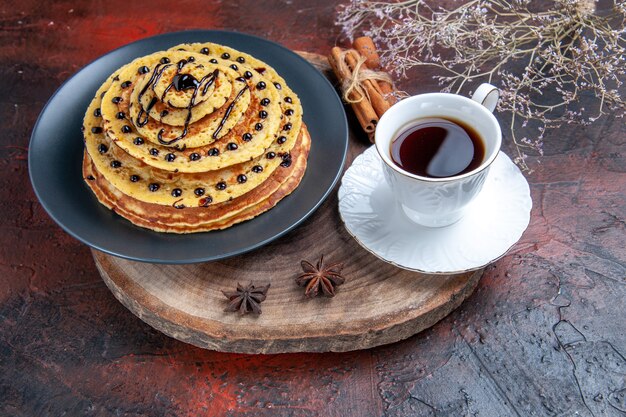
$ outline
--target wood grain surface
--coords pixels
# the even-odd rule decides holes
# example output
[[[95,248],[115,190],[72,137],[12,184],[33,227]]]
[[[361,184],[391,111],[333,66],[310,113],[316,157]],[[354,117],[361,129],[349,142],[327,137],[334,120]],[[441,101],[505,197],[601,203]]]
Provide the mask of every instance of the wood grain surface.
[[[187,265],[156,265],[120,259],[92,249],[94,260],[105,282],[118,300],[138,317],[155,328],[172,337],[199,347],[225,352],[265,353],[347,351],[369,348],[405,339],[441,320],[471,294],[482,275],[483,270],[454,275],[429,275],[403,270],[383,262],[358,245],[348,234],[341,223],[336,205],[323,205],[315,221],[309,222],[290,239],[281,239],[267,247],[222,261]],[[295,279],[302,271],[299,263],[305,258],[314,264],[323,254],[329,263],[339,262],[345,265],[343,272],[347,282],[339,288],[335,298],[305,299],[302,288],[296,286]],[[256,317],[223,312],[228,301],[221,291],[233,291],[237,283],[245,283],[272,284],[267,299],[262,305],[263,315]],[[324,55],[306,52],[297,52],[331,79],[335,79]]]
[[[105,282],[117,299],[142,320],[171,337],[204,348],[227,352],[263,353],[348,351],[373,347],[405,339],[431,326],[448,314],[473,292],[483,270],[453,276],[421,274],[400,269],[385,263],[361,248],[340,229],[335,231],[335,213],[321,213],[319,220],[300,230],[307,236],[296,241],[280,240],[269,248],[222,261],[188,265],[157,265],[130,261],[93,251],[96,264]],[[344,272],[347,282],[338,288],[336,297],[326,298],[305,299],[302,288],[294,283],[300,271],[299,262],[312,254],[325,252],[327,261],[345,263]],[[257,316],[223,312],[228,302],[221,291],[233,291],[237,283],[271,284],[267,299],[262,304],[263,314]]]
[[[239,30],[274,40],[293,50],[325,53],[336,43],[347,46],[334,23],[336,1],[273,0],[179,1],[152,0],[149,7],[145,3],[114,0],[99,2],[8,0],[0,4],[0,213],[0,416],[189,416],[270,417],[561,416],[623,416],[626,409],[626,313],[624,307],[626,296],[626,125],[622,119],[603,117],[589,127],[570,125],[546,133],[543,157],[529,157],[533,172],[528,174],[533,202],[530,227],[508,255],[486,270],[473,294],[451,314],[432,327],[401,342],[356,352],[261,355],[228,354],[197,348],[163,335],[130,313],[111,293],[98,274],[89,249],[60,229],[44,212],[29,185],[27,159],[29,136],[39,112],[59,85],[83,66],[107,52],[132,41],[165,32],[195,28]],[[401,88],[413,94],[440,90],[426,69],[401,80]],[[348,163],[370,143],[351,116],[351,149]],[[316,212],[308,221],[282,238],[296,240],[304,227],[319,220]],[[511,155],[510,135],[504,127],[504,151]],[[520,128],[518,136],[534,138],[538,132]],[[458,6],[458,2],[443,0],[436,5]],[[496,115],[506,127],[508,115]],[[325,205],[338,204],[334,196]],[[537,1],[538,9],[549,2]]]

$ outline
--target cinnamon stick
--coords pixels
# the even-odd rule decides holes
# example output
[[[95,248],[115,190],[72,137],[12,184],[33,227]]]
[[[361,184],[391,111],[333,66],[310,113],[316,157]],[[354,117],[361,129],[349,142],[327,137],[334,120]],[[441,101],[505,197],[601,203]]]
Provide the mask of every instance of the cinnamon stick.
[[[385,99],[382,94],[382,92],[376,80],[371,80],[367,79],[361,84],[366,91],[366,94],[369,99],[374,110],[379,118],[389,109],[390,105]],[[357,54],[353,51],[349,51],[346,55],[346,62],[350,68],[350,70],[354,72],[359,58]]]
[[[365,62],[369,69],[377,70],[381,70],[380,58],[372,39],[366,36],[365,36],[354,39],[353,45],[354,49],[362,56],[366,58]],[[392,105],[398,100],[392,94],[394,90],[392,84],[382,81],[376,81],[379,87],[383,97]]]
[[[376,124],[378,123],[378,116],[372,105],[366,97],[362,97],[361,101],[350,103],[360,124],[366,133],[370,134],[370,133],[374,132]],[[333,70],[340,82],[351,79],[352,75],[350,71],[344,69],[339,63],[341,59],[341,49],[337,47],[332,47],[331,53],[328,57],[329,62]],[[351,100],[356,100],[360,98],[353,92],[347,97]]]
[[[353,43],[353,47],[360,55],[366,59],[365,63],[369,69],[378,69],[380,66],[380,59],[373,41],[370,37],[364,36],[355,39]]]

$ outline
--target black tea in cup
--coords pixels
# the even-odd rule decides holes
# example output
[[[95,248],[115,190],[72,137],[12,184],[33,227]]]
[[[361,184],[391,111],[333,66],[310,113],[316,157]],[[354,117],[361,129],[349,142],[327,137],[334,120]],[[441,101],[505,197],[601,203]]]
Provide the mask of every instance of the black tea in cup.
[[[416,175],[432,178],[445,178],[460,175],[471,171],[480,166],[483,161],[485,153],[485,146],[484,142],[473,128],[461,122],[441,117],[430,117],[417,120],[401,131],[391,143],[391,157],[394,163],[404,170]]]

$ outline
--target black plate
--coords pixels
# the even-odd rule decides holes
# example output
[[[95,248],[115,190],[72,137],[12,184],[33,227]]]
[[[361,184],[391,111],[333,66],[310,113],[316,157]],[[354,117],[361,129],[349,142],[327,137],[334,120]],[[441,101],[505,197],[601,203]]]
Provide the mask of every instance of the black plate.
[[[139,261],[159,263],[190,263],[214,260],[237,255],[257,248],[279,237],[306,219],[330,193],[341,173],[348,146],[348,128],[342,104],[333,87],[322,74],[301,57],[280,45],[260,38],[240,33],[219,31],[186,31],[166,34],[149,38],[124,46],[92,62],[64,83],[47,103],[37,121],[31,137],[29,156],[29,168],[32,185],[43,206],[52,218],[71,235],[90,246],[110,254]],[[208,41],[230,46],[253,55],[274,67],[301,99],[306,123],[313,139],[306,173],[299,187],[271,210],[255,218],[222,231],[180,235],[153,232],[136,226],[102,206],[83,182],[81,170],[83,143],[80,129],[85,111],[96,90],[113,71],[136,58],[186,42],[204,42]]]

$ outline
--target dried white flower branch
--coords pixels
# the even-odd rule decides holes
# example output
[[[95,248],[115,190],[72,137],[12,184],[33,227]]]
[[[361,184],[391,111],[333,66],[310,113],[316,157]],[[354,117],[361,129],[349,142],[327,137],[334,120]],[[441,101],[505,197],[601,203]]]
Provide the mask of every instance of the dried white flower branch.
[[[467,84],[486,81],[497,84],[502,91],[498,111],[510,112],[511,135],[517,150],[516,163],[528,171],[526,148],[533,149],[541,155],[545,130],[567,123],[589,124],[609,112],[622,117],[626,114],[626,104],[619,91],[626,69],[626,0],[611,0],[610,8],[600,15],[593,0],[556,0],[548,2],[549,8],[536,9],[547,3],[528,0],[470,0],[451,10],[429,5],[425,0],[411,0],[392,2],[355,0],[340,8],[336,22],[349,37],[364,34],[372,37],[379,47],[383,61],[389,69],[400,75],[406,75],[407,70],[421,66],[431,66],[443,71],[437,78],[444,91],[459,93]],[[529,123],[538,124],[539,134],[533,139],[516,137],[515,129],[520,121],[524,127]],[[584,96],[598,97],[589,116],[579,100]]]

